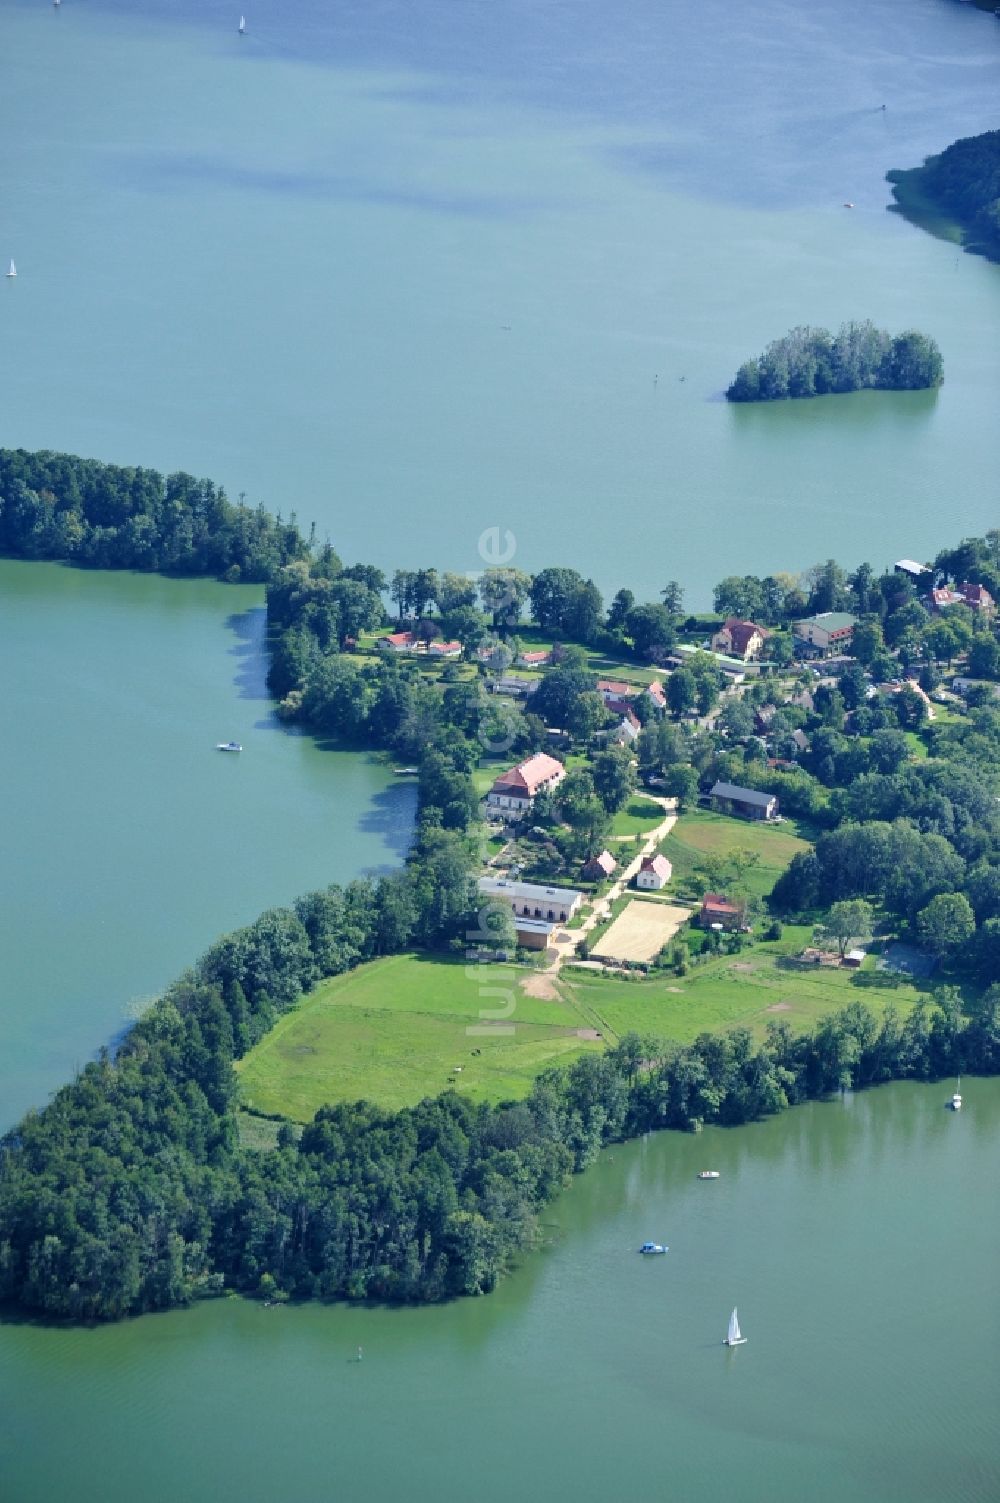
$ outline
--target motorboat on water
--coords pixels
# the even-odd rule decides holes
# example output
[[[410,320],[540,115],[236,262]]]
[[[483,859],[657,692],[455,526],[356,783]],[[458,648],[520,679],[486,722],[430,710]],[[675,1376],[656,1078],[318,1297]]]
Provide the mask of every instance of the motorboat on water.
[[[665,1254],[668,1250],[668,1246],[654,1242],[648,1241],[643,1243],[639,1249],[640,1254],[649,1255]]]
[[[234,741],[230,741],[225,743],[217,743],[216,749],[223,752],[238,753],[242,752],[242,745]]]
[[[715,1180],[720,1178],[720,1172],[712,1170],[703,1170],[698,1172],[697,1177],[701,1180]]]
[[[959,1076],[956,1085],[956,1090],[951,1099],[950,1106],[953,1111],[959,1111],[962,1107],[962,1096],[960,1090],[960,1078]]]

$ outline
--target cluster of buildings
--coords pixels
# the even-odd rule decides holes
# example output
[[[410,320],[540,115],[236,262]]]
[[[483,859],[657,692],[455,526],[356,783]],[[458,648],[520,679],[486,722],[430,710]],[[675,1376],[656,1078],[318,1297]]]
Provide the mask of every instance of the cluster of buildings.
[[[391,653],[425,655],[433,659],[454,659],[462,656],[462,644],[456,640],[448,641],[438,638],[428,641],[418,634],[411,631],[402,631],[378,638],[378,645],[381,650]]]

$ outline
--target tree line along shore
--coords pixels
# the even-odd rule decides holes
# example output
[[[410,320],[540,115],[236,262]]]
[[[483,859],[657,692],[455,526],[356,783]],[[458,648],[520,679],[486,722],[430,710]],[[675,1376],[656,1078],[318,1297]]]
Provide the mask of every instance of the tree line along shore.
[[[1000,129],[960,139],[938,154],[928,157],[920,167],[904,170],[892,170],[887,174],[899,212],[920,225],[926,225],[930,216],[937,215],[957,227],[964,249],[1000,262]]]
[[[719,583],[712,617],[685,614],[681,586],[668,581],[659,601],[641,602],[625,586],[606,607],[595,585],[569,569],[488,571],[477,583],[430,569],[399,570],[389,581],[371,565],[343,566],[334,551],[262,512],[234,506],[210,484],[48,454],[0,453],[0,549],[12,555],[267,580],[272,686],[283,716],[354,746],[377,747],[417,768],[418,812],[412,848],[401,871],[315,892],[220,940],[107,1052],[5,1136],[0,1153],[0,1302],[52,1318],[111,1320],[229,1289],[266,1298],[434,1299],[489,1291],[513,1259],[537,1240],[539,1211],[608,1143],[651,1129],[741,1123],[839,1088],[999,1068],[1000,1002],[1000,654],[991,602],[1000,592],[1000,533],[943,550],[932,563],[884,573],[827,562],[802,576],[732,577]],[[753,890],[744,870],[724,874],[754,932],[693,934],[657,960],[680,974],[755,945],[768,926],[799,919],[834,944],[867,929],[910,943],[938,966],[907,1012],[854,1002],[798,1033],[777,1016],[758,1037],[739,1027],[679,1044],[662,1032],[624,1032],[613,1045],[541,1073],[522,1101],[472,1102],[455,1089],[392,1112],[363,1101],[324,1105],[302,1129],[283,1122],[267,1150],[240,1145],[238,1080],[233,1068],[322,980],[404,951],[463,956],[473,933],[478,957],[511,949],[508,909],[486,924],[476,883],[485,855],[480,772],[485,744],[510,764],[543,748],[566,768],[519,847],[525,867],[556,883],[602,846],[641,778],[693,811],[716,784],[772,793],[808,836],[770,891]],[[760,673],[735,684],[730,655],[701,645],[717,636],[732,643],[740,624],[758,629]],[[801,621],[851,621],[846,650],[803,663]],[[633,691],[624,714],[609,704],[606,678]],[[512,675],[536,686],[521,697],[493,691]]]

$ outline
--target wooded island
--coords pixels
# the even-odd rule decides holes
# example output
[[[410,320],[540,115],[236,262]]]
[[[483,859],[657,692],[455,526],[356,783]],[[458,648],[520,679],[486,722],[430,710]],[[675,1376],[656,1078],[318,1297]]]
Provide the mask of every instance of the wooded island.
[[[806,398],[869,389],[902,391],[937,387],[943,382],[943,362],[935,341],[915,330],[892,336],[869,321],[845,323],[834,337],[827,329],[800,326],[769,345],[762,355],[743,364],[725,394],[732,403]]]

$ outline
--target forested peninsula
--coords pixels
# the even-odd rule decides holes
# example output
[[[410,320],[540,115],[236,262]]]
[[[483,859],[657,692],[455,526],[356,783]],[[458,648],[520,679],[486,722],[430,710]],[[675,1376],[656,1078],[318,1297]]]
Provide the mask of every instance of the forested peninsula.
[[[351,565],[272,518],[234,508],[208,483],[23,452],[0,454],[0,538],[5,552],[94,563],[86,539],[150,518],[148,558],[215,560],[196,572],[260,571],[267,578],[273,688],[284,716],[357,745],[385,748],[419,768],[415,840],[402,871],[312,893],[221,939],[134,1024],[114,1053],[105,1051],[0,1144],[0,1304],[54,1319],[111,1320],[230,1290],[265,1298],[430,1300],[489,1291],[516,1256],[539,1240],[539,1212],[608,1144],[651,1129],[742,1123],[845,1087],[1000,1070],[1000,700],[1000,644],[985,602],[1000,591],[1000,533],[945,549],[918,577],[828,562],[803,575],[735,576],[719,583],[715,602],[724,634],[759,615],[768,671],[736,698],[724,691],[719,658],[698,648],[706,618],[684,617],[681,586],[669,581],[661,601],[641,602],[625,586],[607,608],[594,584],[568,569],[488,570],[477,582],[427,569],[399,571],[390,582],[371,564]],[[538,859],[575,864],[606,836],[608,814],[637,770],[691,807],[718,778],[779,792],[783,807],[809,818],[813,838],[765,899],[747,898],[753,933],[699,934],[664,959],[680,975],[721,950],[766,949],[770,933],[796,917],[835,937],[877,925],[934,953],[938,975],[906,1013],[857,1001],[797,1034],[779,1017],[756,1039],[745,1027],[703,1034],[688,1046],[634,1032],[537,1077],[525,1099],[478,1105],[454,1089],[395,1112],[361,1101],[323,1107],[301,1131],[285,1121],[268,1149],[241,1145],[235,1065],[319,982],[407,949],[474,955],[482,964],[511,941],[501,921],[493,938],[475,885],[483,856],[480,796],[473,777],[486,737],[501,725],[512,756],[552,744],[573,750],[578,764],[536,815],[546,839]],[[645,694],[635,756],[609,743],[593,651],[633,664],[671,664],[661,705]],[[807,692],[807,670],[791,666],[791,624],[806,611],[854,621],[853,653]],[[497,693],[528,613],[555,645],[527,710]],[[946,661],[975,666],[977,686],[931,725],[927,709]],[[434,668],[394,647],[437,640],[446,629],[462,655]],[[386,636],[386,593],[410,630]]]
[[[927,158],[920,168],[890,171],[887,175],[899,211],[919,224],[927,220],[927,210],[935,211],[959,227],[964,248],[1000,262],[1000,129],[976,136],[960,139],[939,154]]]
[[[943,361],[935,341],[913,329],[893,337],[870,321],[845,323],[834,337],[827,329],[799,326],[769,345],[762,355],[742,364],[725,394],[732,403],[797,399],[869,389],[902,391],[938,387],[943,381]]]

